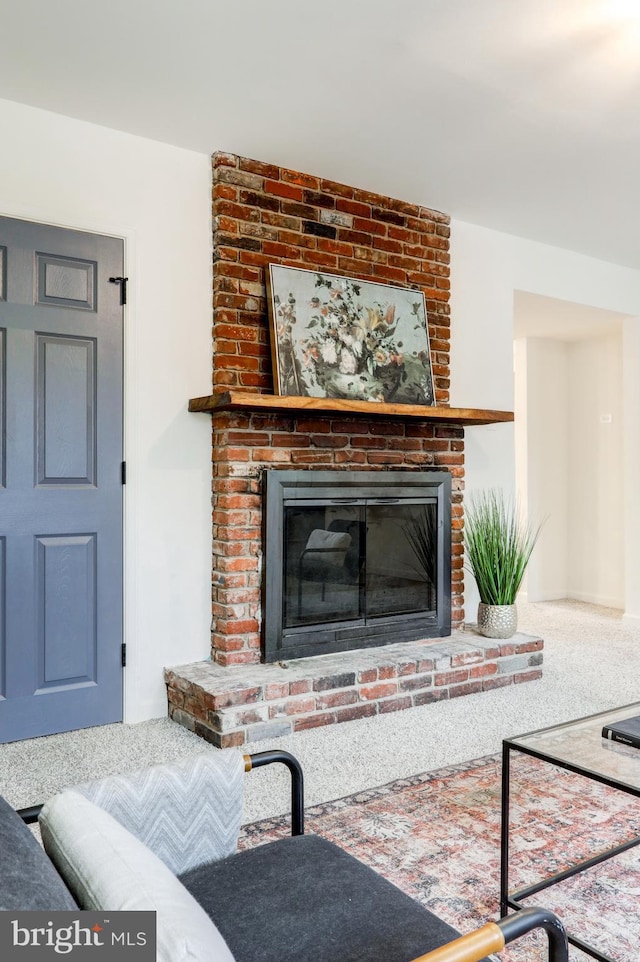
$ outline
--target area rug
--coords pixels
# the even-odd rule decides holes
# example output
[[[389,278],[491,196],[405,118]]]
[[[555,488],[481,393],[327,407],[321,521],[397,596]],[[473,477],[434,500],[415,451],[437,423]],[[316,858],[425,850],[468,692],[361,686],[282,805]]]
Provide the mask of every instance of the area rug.
[[[462,932],[499,917],[500,808],[500,758],[490,756],[470,762],[407,778],[307,809],[306,831],[323,835],[366,863]],[[511,805],[511,890],[522,887],[640,834],[640,800],[523,755],[513,754],[512,759]],[[640,958],[640,848],[636,848],[537,895],[529,904],[539,904],[556,912],[570,931],[617,962],[637,962]],[[503,962],[547,962],[546,935],[530,935],[499,953]],[[287,833],[287,819],[278,817],[244,826],[240,847],[264,843]],[[571,962],[585,962],[590,957],[572,946]]]

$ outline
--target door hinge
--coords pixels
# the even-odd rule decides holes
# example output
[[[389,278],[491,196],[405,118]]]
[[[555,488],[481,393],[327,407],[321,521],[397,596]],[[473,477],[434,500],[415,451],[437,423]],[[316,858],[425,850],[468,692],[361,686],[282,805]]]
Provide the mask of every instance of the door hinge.
[[[116,277],[110,277],[108,282],[120,285],[120,303],[122,307],[127,303],[127,286],[128,278],[126,277],[118,276]]]
[[[122,461],[121,464],[121,482],[123,485],[126,484],[126,461]]]
[[[124,668],[126,665],[126,645],[124,642],[121,647],[121,663]]]

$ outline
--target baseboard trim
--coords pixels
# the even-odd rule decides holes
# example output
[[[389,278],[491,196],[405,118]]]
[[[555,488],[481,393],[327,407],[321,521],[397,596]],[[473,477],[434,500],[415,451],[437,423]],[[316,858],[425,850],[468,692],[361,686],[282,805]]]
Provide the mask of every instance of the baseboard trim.
[[[554,591],[552,592],[540,592],[537,596],[529,597],[529,592],[522,592],[518,594],[517,601],[521,601],[524,603],[541,603],[555,601],[563,601],[570,597],[566,591]]]
[[[574,592],[568,592],[566,596],[568,600],[573,600],[592,605],[624,611],[625,606],[623,598],[619,598],[604,596],[594,596],[586,593]]]

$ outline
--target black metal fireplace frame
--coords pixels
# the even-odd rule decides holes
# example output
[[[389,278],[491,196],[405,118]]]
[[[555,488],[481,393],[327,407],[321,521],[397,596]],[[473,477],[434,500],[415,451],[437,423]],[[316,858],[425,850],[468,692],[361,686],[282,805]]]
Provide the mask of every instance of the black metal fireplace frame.
[[[451,632],[451,474],[445,471],[328,471],[270,469],[263,472],[263,539],[262,652],[265,663],[428,638],[447,637]],[[366,624],[341,623],[301,628],[285,628],[283,621],[284,506],[286,501],[312,499],[322,496],[339,501],[348,496],[349,489],[358,487],[358,497],[376,499],[400,499],[418,495],[433,498],[437,506],[437,534],[438,575],[435,611],[377,617]]]

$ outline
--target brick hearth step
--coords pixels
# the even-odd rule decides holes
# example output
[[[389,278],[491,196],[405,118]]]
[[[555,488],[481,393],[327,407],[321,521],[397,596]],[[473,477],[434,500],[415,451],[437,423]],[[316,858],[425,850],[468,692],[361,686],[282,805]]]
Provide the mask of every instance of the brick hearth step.
[[[507,641],[483,638],[468,626],[444,639],[404,643],[270,664],[220,666],[208,660],[165,669],[170,718],[219,747],[238,746],[315,727],[344,722],[542,678],[543,640],[520,632]]]

